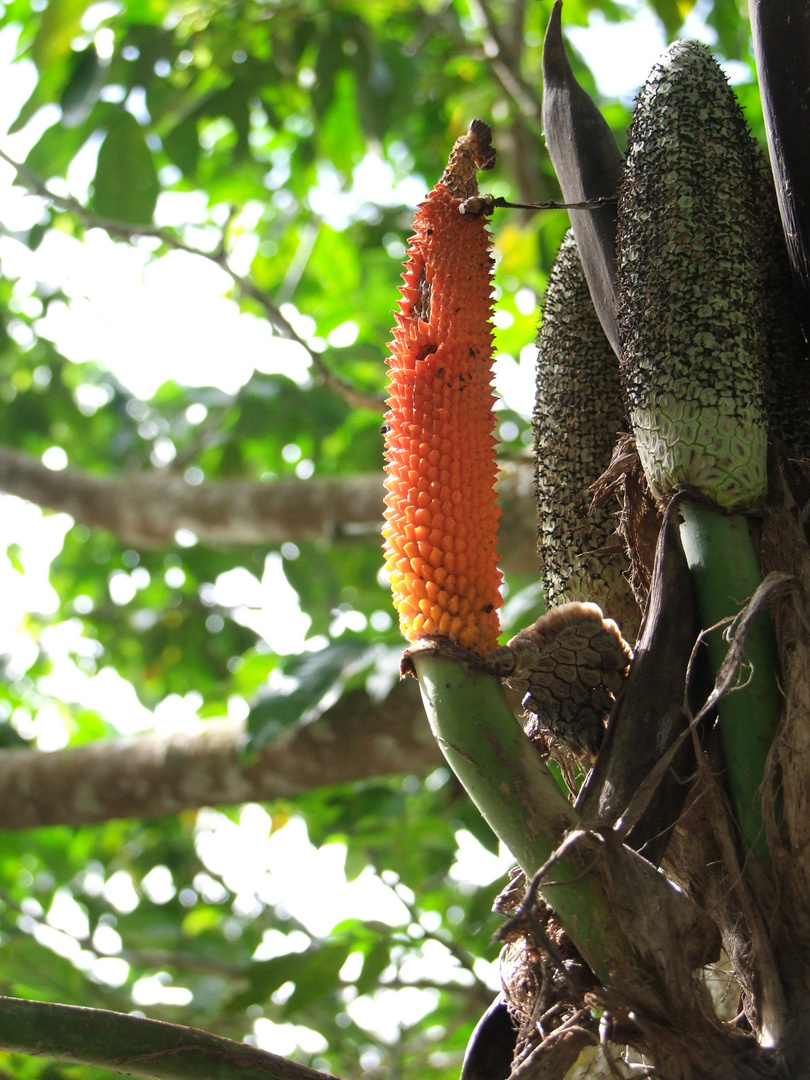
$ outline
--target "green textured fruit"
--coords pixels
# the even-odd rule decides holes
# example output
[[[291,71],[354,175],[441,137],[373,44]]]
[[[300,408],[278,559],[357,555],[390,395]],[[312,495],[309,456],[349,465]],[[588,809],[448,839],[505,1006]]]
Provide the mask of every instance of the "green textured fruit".
[[[727,510],[741,510],[755,506],[766,494],[767,423],[765,401],[766,355],[764,273],[766,243],[757,217],[755,194],[755,145],[724,74],[705,48],[696,42],[680,41],[671,46],[655,65],[639,96],[630,133],[618,218],[619,319],[623,351],[621,369],[629,412],[642,464],[653,493],[660,498],[681,490],[691,491]]]
[[[538,345],[537,387],[534,417],[538,519],[538,549],[544,593],[549,606],[575,601],[593,601],[618,622],[627,638],[634,641],[641,616],[628,582],[629,561],[615,532],[619,507],[616,501],[592,509],[590,487],[609,466],[617,433],[626,427],[617,360],[592,303],[572,230],[567,232],[550,275]]]

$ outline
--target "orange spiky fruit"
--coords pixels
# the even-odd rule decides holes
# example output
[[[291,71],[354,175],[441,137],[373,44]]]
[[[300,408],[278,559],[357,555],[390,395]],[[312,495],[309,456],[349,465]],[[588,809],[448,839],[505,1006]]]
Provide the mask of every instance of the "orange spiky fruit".
[[[476,119],[455,145],[442,178],[417,209],[388,361],[390,378],[386,433],[387,494],[384,529],[386,564],[403,635],[412,643],[431,637],[446,639],[484,656],[497,646],[501,575],[497,567],[496,539],[498,516],[494,488],[496,473],[492,405],[492,261],[489,234],[483,215],[459,212],[464,201],[478,194],[476,171],[493,167],[495,156],[489,126]]]

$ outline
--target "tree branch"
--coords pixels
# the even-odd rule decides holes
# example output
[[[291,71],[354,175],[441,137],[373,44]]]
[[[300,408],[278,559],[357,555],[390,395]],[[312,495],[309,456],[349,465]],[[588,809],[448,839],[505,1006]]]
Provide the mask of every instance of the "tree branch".
[[[206,251],[189,245],[172,232],[155,226],[124,223],[96,215],[75,198],[57,194],[34,172],[10,157],[0,149],[0,158],[15,170],[20,181],[34,193],[55,207],[72,215],[87,228],[99,228],[111,235],[131,240],[139,236],[155,238],[169,248],[195,255],[214,263],[228,274],[241,295],[250,298],[260,305],[270,323],[280,335],[301,345],[307,352],[313,365],[326,385],[337,392],[353,407],[366,407],[381,412],[383,408],[383,398],[359,391],[351,384],[333,373],[322,359],[296,331],[277,305],[249,278],[237,273],[229,264],[223,238],[214,251]]]
[[[203,806],[230,805],[288,797],[319,787],[408,772],[423,773],[444,761],[428,728],[414,680],[399,682],[382,704],[373,703],[364,691],[347,692],[321,718],[272,743],[248,764],[241,759],[244,726],[228,721],[207,721],[201,733],[164,736],[154,734],[101,741],[53,752],[19,749],[0,751],[0,829],[23,829],[60,824],[78,825],[128,817],[147,818],[173,814]]]
[[[190,485],[183,477],[168,471],[141,472],[110,479],[71,469],[51,471],[35,456],[0,445],[0,490],[49,509],[66,512],[89,528],[110,530],[124,543],[140,549],[172,545],[177,529],[189,529],[204,543],[226,546],[281,543],[286,540],[305,540],[341,532],[353,536],[378,533],[383,518],[383,473],[301,480],[293,478],[264,482],[229,480]],[[531,464],[527,462],[503,462],[499,490],[503,514],[499,547],[506,570],[530,572],[536,568]]]
[[[173,543],[178,528],[187,528],[205,542],[224,545],[270,543],[315,537],[338,528],[366,531],[380,527],[383,505],[383,482],[382,473],[340,478],[299,480],[293,478],[264,483],[232,480],[191,485],[181,476],[168,471],[138,472],[111,479],[72,469],[52,471],[30,454],[0,446],[0,489],[44,507],[69,513],[75,520],[92,528],[105,528],[131,546],[153,548]]]
[[[535,134],[542,134],[541,113],[541,100],[536,91],[523,77],[520,71],[520,57],[516,50],[509,48],[503,37],[488,3],[483,0],[472,0],[472,6],[483,24],[482,31],[486,56],[491,70],[506,94]]]
[[[0,998],[0,1046],[8,1051],[69,1062],[104,1067],[118,1072],[161,1080],[265,1080],[336,1080],[331,1076],[254,1047],[197,1029],[109,1011],[11,998]]]

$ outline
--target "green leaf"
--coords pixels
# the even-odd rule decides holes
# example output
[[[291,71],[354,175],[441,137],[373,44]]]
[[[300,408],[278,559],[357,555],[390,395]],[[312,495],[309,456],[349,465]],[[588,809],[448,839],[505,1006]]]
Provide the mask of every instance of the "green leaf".
[[[38,17],[38,28],[32,46],[32,54],[37,67],[43,70],[58,64],[69,51],[74,38],[80,30],[81,19],[90,4],[90,0],[51,0]]]
[[[349,641],[333,644],[320,651],[295,658],[284,673],[296,679],[297,685],[290,691],[271,690],[252,708],[248,717],[248,753],[256,752],[279,736],[283,732],[313,712],[328,693],[342,683],[347,674],[373,662],[376,650],[374,646],[362,641]]]
[[[258,1003],[264,1004],[277,989],[285,983],[294,980],[299,971],[301,953],[290,953],[267,960],[257,961],[251,967],[247,975],[249,985],[232,998],[229,1004],[232,1011],[238,1012]]]
[[[358,994],[362,995],[369,992],[375,988],[381,974],[391,962],[391,940],[386,937],[380,937],[373,944],[364,957],[361,973],[355,984]]]
[[[91,116],[77,126],[70,127],[60,123],[53,124],[45,130],[26,156],[25,165],[40,176],[50,177],[58,175],[64,176],[74,157],[95,129],[97,124],[116,115],[111,105],[105,103],[101,103],[92,110]]]
[[[145,139],[143,130],[133,115],[121,110],[110,125],[99,151],[93,186],[92,209],[101,217],[132,224],[151,224],[159,190],[159,186],[153,158]]]
[[[460,807],[460,815],[467,829],[481,844],[485,849],[493,854],[497,855],[499,851],[499,839],[473,804],[464,802]]]
[[[168,14],[170,7],[168,0],[128,0],[126,12],[133,24],[150,24],[160,26]]]
[[[651,6],[663,24],[667,40],[671,40],[676,37],[685,18],[694,5],[693,0],[651,0]]]
[[[174,126],[162,140],[164,151],[174,164],[178,166],[185,177],[191,178],[195,176],[200,155],[200,147],[196,119],[188,118]]]
[[[4,749],[28,747],[30,745],[28,741],[20,735],[12,725],[6,721],[0,721],[0,748]]]
[[[20,558],[22,550],[18,543],[12,542],[7,545],[6,550],[6,556],[13,569],[20,573],[24,573],[24,567]]]
[[[92,44],[77,55],[74,65],[74,69],[61,95],[60,104],[62,111],[62,123],[65,127],[72,128],[82,123],[89,115],[99,96],[107,65],[100,62],[95,44]]]
[[[741,18],[737,0],[714,0],[706,19],[707,24],[717,31],[718,37],[717,48],[727,59],[743,59],[748,52],[749,38],[749,29],[747,21]]]
[[[319,143],[323,154],[329,160],[344,174],[349,175],[353,166],[363,157],[364,141],[358,122],[357,105],[357,84],[350,70],[344,67],[336,72],[332,86],[332,101],[321,121],[318,131]]]
[[[338,974],[353,947],[351,941],[336,941],[300,955],[298,959],[291,977],[295,984],[295,989],[283,1007],[283,1016],[288,1017],[302,1010],[312,1003],[320,1000],[334,992],[339,985]]]
[[[28,246],[33,252],[38,248],[51,226],[50,223],[37,223],[28,231]]]
[[[51,953],[27,934],[17,931],[3,945],[3,964],[2,981],[7,989],[3,991],[20,996],[34,994],[45,999],[78,1005],[86,1003],[84,980],[79,971],[66,959]]]
[[[335,90],[335,80],[337,72],[342,65],[345,59],[338,36],[333,31],[320,40],[315,70],[315,80],[312,90],[312,103],[315,114],[321,120],[332,101]]]

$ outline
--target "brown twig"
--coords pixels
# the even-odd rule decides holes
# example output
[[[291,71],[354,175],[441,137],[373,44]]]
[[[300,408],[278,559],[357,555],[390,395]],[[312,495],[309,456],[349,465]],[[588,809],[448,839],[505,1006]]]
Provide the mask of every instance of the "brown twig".
[[[585,1026],[592,1019],[589,1009],[580,1009],[571,1016],[565,1022],[545,1036],[540,1043],[532,1047],[528,1053],[516,1062],[510,1075],[510,1080],[530,1080],[539,1061],[548,1051],[551,1045],[561,1039],[569,1039],[577,1035],[584,1042],[595,1044],[599,1042],[597,1035]]]
[[[493,13],[483,0],[474,0],[473,6],[477,11],[484,25],[482,34],[487,63],[505,93],[517,108],[519,114],[532,130],[539,133],[541,129],[541,100],[534,89],[519,72],[520,59],[505,42]]]
[[[604,196],[576,202],[563,202],[555,200],[548,200],[539,202],[521,203],[509,201],[503,197],[497,197],[490,194],[484,194],[466,199],[459,207],[459,213],[466,214],[489,213],[495,208],[502,208],[532,210],[542,210],[571,209],[580,210],[597,209],[608,204],[618,202],[618,195]]]

